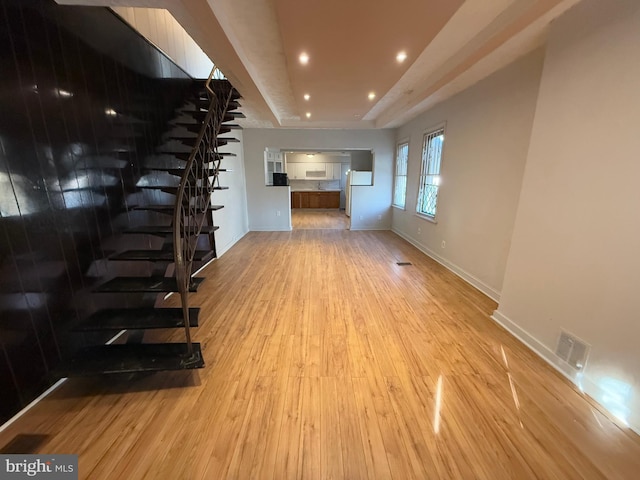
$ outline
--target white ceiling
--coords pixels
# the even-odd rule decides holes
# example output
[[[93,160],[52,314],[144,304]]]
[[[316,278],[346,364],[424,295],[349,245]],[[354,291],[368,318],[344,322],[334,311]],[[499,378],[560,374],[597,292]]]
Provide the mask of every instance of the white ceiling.
[[[386,128],[399,126],[439,102],[477,82],[526,53],[545,43],[548,23],[580,0],[204,0],[57,0],[60,3],[158,7],[168,9],[239,90],[243,96],[244,127],[327,128]],[[308,65],[302,65],[298,58],[303,51],[309,55]],[[403,63],[396,62],[396,53],[406,51],[407,57]],[[371,91],[376,95],[372,101],[367,98]],[[303,99],[305,92],[311,96],[309,102]]]

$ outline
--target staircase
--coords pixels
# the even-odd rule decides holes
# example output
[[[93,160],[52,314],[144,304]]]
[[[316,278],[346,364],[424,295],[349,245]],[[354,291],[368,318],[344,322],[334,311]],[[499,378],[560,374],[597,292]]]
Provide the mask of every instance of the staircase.
[[[239,141],[228,134],[241,127],[231,122],[244,116],[236,111],[240,95],[215,68],[206,82],[196,82],[194,90],[186,105],[177,110],[163,145],[144,167],[154,181],[137,185],[146,202],[129,209],[133,212],[140,211],[153,212],[144,218],[162,218],[166,220],[131,225],[123,234],[148,237],[147,245],[157,245],[162,242],[159,248],[133,249],[115,253],[108,258],[108,262],[148,262],[153,272],[150,276],[117,276],[94,288],[95,293],[123,294],[123,306],[131,302],[127,300],[132,294],[141,295],[139,305],[126,308],[108,308],[97,311],[73,329],[80,334],[89,335],[95,332],[127,332],[127,341],[123,343],[83,347],[59,366],[55,373],[62,377],[204,368],[200,344],[192,341],[191,329],[198,326],[200,309],[189,305],[189,292],[196,292],[204,279],[192,276],[193,265],[203,265],[216,257],[214,212],[224,206],[210,204],[213,191],[229,188],[220,184],[219,174],[229,171],[220,167],[223,159],[234,154],[220,152],[219,147]],[[143,342],[145,331],[155,329],[182,329],[185,342],[177,343],[147,343]],[[179,293],[181,308],[155,308],[157,294]],[[188,133],[173,133],[177,129]]]

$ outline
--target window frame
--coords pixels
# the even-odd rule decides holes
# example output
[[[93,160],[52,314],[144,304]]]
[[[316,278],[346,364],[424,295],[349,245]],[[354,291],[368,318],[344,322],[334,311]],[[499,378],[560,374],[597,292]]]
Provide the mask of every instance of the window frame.
[[[444,137],[446,137],[446,121],[431,127],[425,130],[423,137],[421,155],[421,168],[418,180],[418,190],[416,200],[415,214],[419,217],[437,224],[438,204],[438,197],[441,191],[441,183],[436,184],[436,196],[435,211],[433,215],[420,210],[424,188],[429,185],[435,185],[432,183],[427,183],[427,177],[434,176],[442,177],[442,163],[444,158],[445,146]],[[428,150],[427,142],[430,136],[436,137],[439,135],[433,135],[441,131],[443,138],[439,161],[438,169],[437,173],[428,173],[430,170],[429,158],[426,154]]]
[[[402,210],[406,211],[407,197],[408,172],[409,152],[410,145],[409,139],[401,139],[396,145],[396,152],[394,164],[393,180],[392,203],[392,207]],[[399,205],[395,203],[397,187],[398,169],[398,161],[400,149],[401,147],[406,146],[405,171],[404,178],[405,176],[404,193],[404,205]]]

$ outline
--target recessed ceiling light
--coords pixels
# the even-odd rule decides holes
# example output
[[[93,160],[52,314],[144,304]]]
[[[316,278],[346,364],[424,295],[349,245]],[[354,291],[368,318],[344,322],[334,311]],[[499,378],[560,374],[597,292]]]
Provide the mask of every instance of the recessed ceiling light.
[[[307,112],[306,115],[307,118],[310,118],[311,116],[311,112]]]
[[[309,57],[307,53],[304,52],[300,54],[299,59],[299,60],[301,64],[306,65],[309,61]]]
[[[303,98],[304,98],[305,101],[309,101],[310,99],[310,95],[308,94],[304,94]]]
[[[397,62],[400,63],[404,62],[405,59],[406,61],[407,56],[406,52],[402,51],[398,53],[396,57]]]
[[[117,113],[114,109],[110,108],[106,108],[105,110],[105,114],[109,116],[116,116],[117,114]]]
[[[370,92],[368,95],[368,99],[371,100],[375,99],[376,95],[374,92]]]

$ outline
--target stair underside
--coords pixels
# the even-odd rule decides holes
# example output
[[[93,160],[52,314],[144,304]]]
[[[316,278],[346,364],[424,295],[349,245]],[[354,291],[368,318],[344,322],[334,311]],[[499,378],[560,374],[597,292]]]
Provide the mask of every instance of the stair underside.
[[[183,114],[192,116],[195,119],[199,121],[203,121],[206,119],[207,111],[205,110],[195,110],[192,109],[188,110],[182,110],[181,113]],[[226,112],[226,113],[221,120],[222,124],[233,121],[239,118],[246,118],[245,115],[240,112]]]
[[[137,292],[160,293],[178,292],[178,287],[176,279],[172,277],[167,277],[153,276],[151,277],[116,277],[97,287],[94,291],[101,293],[118,293]],[[201,277],[192,277],[189,292],[196,292],[199,286],[205,279]]]
[[[183,127],[189,131],[195,133],[199,133],[202,127],[202,123],[190,122],[177,122],[172,125]],[[233,130],[242,129],[241,125],[235,124],[222,124],[218,133],[228,133]]]
[[[130,250],[111,256],[108,260],[117,261],[147,261],[156,262],[154,261],[170,262],[174,262],[174,254],[173,250],[144,250]],[[207,250],[197,250],[194,254],[193,261],[205,262],[214,258],[214,252]]]
[[[183,327],[183,313],[181,308],[132,308],[130,309],[107,309],[98,311],[92,315],[74,329],[76,331],[99,331],[112,330],[135,329],[179,328]],[[197,327],[199,318],[199,308],[189,308],[189,323],[191,327]]]
[[[191,96],[187,101],[201,108],[208,109],[211,103],[211,101],[208,96],[197,93],[197,94]],[[242,105],[238,101],[231,99],[226,105],[226,111],[232,111],[242,107]]]
[[[200,344],[193,343],[193,356],[187,356],[187,345],[183,343],[162,343],[158,344],[126,344],[94,346],[82,349],[56,369],[58,374],[63,377],[90,376],[102,374],[147,372],[203,368],[204,364]]]

